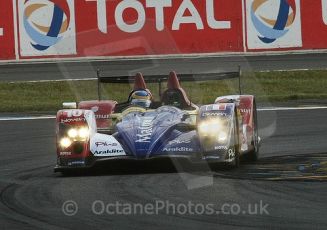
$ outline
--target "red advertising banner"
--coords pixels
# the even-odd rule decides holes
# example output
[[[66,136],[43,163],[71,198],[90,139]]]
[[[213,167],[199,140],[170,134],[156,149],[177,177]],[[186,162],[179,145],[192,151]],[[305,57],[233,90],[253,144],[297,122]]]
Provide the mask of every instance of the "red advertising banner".
[[[239,0],[208,0],[204,1],[178,0],[164,0],[160,1],[154,0],[144,0],[140,1],[128,0],[123,1],[76,1],[75,5],[78,10],[78,15],[76,15],[76,21],[78,48],[78,53],[83,56],[131,55],[185,54],[196,53],[229,52],[241,52],[243,48],[242,21],[242,8],[238,6]]]
[[[0,60],[10,60],[15,59],[15,43],[14,28],[13,7],[11,1],[6,0],[4,1],[0,1]]]
[[[303,49],[307,50],[314,49],[327,49],[327,0],[312,0],[308,1],[302,1],[303,6],[301,11],[302,15],[302,20],[303,42]]]
[[[0,2],[0,60],[32,60],[55,58],[103,57],[165,55],[220,53],[269,52],[285,52],[297,50],[322,50],[327,49],[327,0],[189,0],[20,0],[6,0]]]

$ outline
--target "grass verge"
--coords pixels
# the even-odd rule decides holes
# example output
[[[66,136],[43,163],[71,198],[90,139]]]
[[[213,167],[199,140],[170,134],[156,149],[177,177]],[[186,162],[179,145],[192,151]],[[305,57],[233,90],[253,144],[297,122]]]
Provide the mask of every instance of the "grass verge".
[[[61,108],[62,101],[76,101],[97,99],[97,81],[69,81],[67,82],[42,82],[36,83],[18,82],[14,83],[4,82],[0,82],[0,112],[32,112],[55,111]],[[327,99],[327,70],[321,70],[319,71],[299,71],[285,72],[245,73],[242,77],[242,88],[243,94],[252,94],[256,96],[258,102],[278,102],[305,99]],[[217,96],[238,93],[238,80],[222,80],[224,81],[182,83],[183,87],[193,102],[201,104],[212,103]],[[104,97],[116,100],[121,102],[126,100],[133,84],[108,84],[102,85],[102,89]],[[149,84],[148,86],[154,94],[156,99],[158,99],[158,88],[157,84]]]

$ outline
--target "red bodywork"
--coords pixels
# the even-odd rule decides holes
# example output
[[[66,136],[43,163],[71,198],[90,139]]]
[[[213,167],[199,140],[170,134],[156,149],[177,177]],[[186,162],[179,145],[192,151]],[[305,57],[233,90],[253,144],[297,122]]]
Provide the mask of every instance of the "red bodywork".
[[[61,130],[60,126],[63,125],[67,125],[73,127],[88,127],[88,124],[85,118],[85,110],[61,110],[57,112],[56,121],[57,127],[56,125],[57,141],[57,156],[60,158],[85,158],[89,156],[89,141],[84,141],[77,144],[82,145],[83,149],[83,151],[78,153],[74,151],[74,146],[76,146],[76,143],[74,143],[70,146],[68,148],[64,148],[60,146],[60,138],[66,137],[66,133],[60,135]]]
[[[239,123],[240,135],[240,139],[242,144],[247,144],[248,146],[252,146],[251,142],[253,139],[255,127],[256,123],[254,115],[256,113],[255,102],[254,96],[250,95],[235,95],[233,96],[225,96],[217,98],[218,99],[214,102],[217,103],[222,103],[226,102],[230,100],[234,100],[237,108],[241,116],[241,119]]]
[[[110,100],[106,100],[104,101],[84,101],[79,103],[78,106],[79,109],[87,110],[91,110],[94,112],[96,120],[97,128],[101,129],[105,129],[111,126],[111,120],[109,119],[111,114],[114,112],[115,107],[117,103],[118,102]]]

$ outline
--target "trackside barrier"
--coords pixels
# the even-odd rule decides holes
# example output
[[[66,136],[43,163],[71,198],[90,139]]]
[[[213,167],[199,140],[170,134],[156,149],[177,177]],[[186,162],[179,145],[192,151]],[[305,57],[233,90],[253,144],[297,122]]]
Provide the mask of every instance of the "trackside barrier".
[[[134,56],[145,57],[151,55],[179,55],[213,53],[212,54],[226,53],[307,51],[327,49],[327,0],[227,0],[115,0],[111,1],[101,0],[7,0],[0,2],[0,60],[4,61],[21,60],[48,60],[60,58],[71,59],[87,57],[92,58],[121,56],[125,57]]]

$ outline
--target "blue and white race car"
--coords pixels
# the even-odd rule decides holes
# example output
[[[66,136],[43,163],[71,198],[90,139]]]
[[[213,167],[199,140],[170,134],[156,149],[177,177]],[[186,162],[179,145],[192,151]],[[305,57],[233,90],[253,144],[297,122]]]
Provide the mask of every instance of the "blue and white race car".
[[[140,73],[133,77],[102,77],[98,75],[98,83],[127,83],[134,80],[134,88],[130,93],[127,101],[122,103],[111,100],[101,100],[101,94],[99,89],[99,100],[93,101],[85,101],[78,103],[64,103],[64,109],[58,111],[56,120],[57,148],[57,164],[54,172],[93,167],[97,162],[117,159],[136,160],[146,160],[160,158],[185,158],[193,162],[202,162],[215,163],[224,162],[234,167],[238,167],[240,163],[240,157],[245,154],[252,160],[257,160],[259,151],[259,142],[256,105],[254,96],[248,95],[219,96],[212,104],[198,106],[192,103],[184,90],[180,85],[179,80],[175,72],[171,72],[168,77],[162,76],[149,77],[145,78]],[[204,76],[190,75],[180,75],[180,81],[205,81],[240,77],[239,72],[224,73]],[[161,87],[162,81],[167,81],[167,88],[164,92],[160,92],[161,97],[160,101],[155,101],[145,82],[159,82]]]

